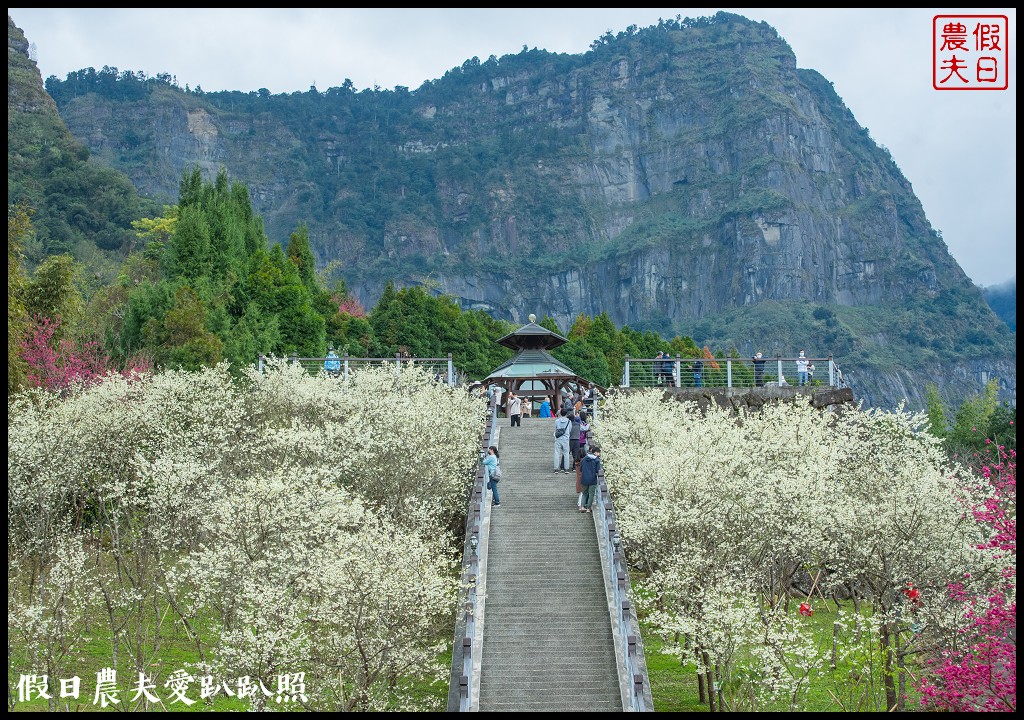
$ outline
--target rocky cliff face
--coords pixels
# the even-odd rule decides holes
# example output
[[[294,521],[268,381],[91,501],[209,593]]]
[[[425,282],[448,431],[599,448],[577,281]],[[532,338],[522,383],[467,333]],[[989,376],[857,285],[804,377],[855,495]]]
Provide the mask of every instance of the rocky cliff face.
[[[565,329],[577,315],[606,312],[616,324],[689,335],[718,349],[785,342],[784,355],[803,345],[837,357],[861,396],[873,404],[922,403],[926,382],[937,381],[950,401],[979,390],[978,380],[996,374],[1015,399],[1015,352],[1012,338],[950,255],[891,156],[873,143],[823,77],[797,68],[790,47],[768,25],[721,13],[711,22],[675,23],[622,34],[581,56],[557,56],[537,51],[465,65],[413,92],[354,93],[345,89],[267,97],[229,93],[194,95],[160,83],[133,100],[51,86],[67,124],[96,154],[130,175],[142,192],[174,200],[182,169],[196,163],[212,176],[220,167],[249,185],[272,238],[284,240],[298,222],[306,222],[320,262],[340,261],[346,280],[365,305],[373,305],[387,281],[427,284],[497,316],[523,322],[529,313],[549,314]],[[759,327],[737,327],[727,313],[776,304],[790,309]],[[823,336],[809,314],[793,307],[834,309],[842,334]]]

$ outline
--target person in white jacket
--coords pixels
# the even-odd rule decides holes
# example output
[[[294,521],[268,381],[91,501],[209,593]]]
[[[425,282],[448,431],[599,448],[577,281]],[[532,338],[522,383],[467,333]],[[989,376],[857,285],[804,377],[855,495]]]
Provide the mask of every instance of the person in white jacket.
[[[799,351],[799,356],[796,361],[796,368],[798,379],[798,386],[804,386],[808,384],[808,370],[809,360],[806,358],[804,349]]]
[[[521,426],[521,416],[522,404],[521,399],[515,393],[511,393],[508,406],[508,413],[511,420],[511,427]]]
[[[570,449],[570,433],[572,424],[569,418],[569,413],[568,409],[563,409],[555,420],[554,431],[554,456],[553,461],[555,473],[568,473],[568,469],[572,464]]]

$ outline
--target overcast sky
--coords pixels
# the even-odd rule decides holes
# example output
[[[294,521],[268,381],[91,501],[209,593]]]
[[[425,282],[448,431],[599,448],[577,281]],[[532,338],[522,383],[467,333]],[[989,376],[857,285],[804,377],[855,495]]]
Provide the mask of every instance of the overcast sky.
[[[815,69],[825,76],[875,141],[887,147],[916,192],[933,227],[940,230],[954,257],[977,285],[988,286],[1015,278],[1016,186],[1016,16],[1014,8],[952,9],[841,9],[817,10],[730,8],[597,9],[125,9],[9,8],[9,14],[32,45],[43,78],[93,66],[175,75],[179,85],[211,91],[268,89],[273,93],[307,91],[312,84],[322,91],[350,79],[357,89],[404,86],[412,90],[476,55],[481,60],[519,52],[523,46],[573,54],[585,53],[592,42],[606,32],[657,24],[659,18],[707,16],[724,9],[772,25],[793,49],[799,67]],[[937,14],[968,14],[1009,16],[1009,88],[1004,91],[937,91],[932,88],[932,19]]]

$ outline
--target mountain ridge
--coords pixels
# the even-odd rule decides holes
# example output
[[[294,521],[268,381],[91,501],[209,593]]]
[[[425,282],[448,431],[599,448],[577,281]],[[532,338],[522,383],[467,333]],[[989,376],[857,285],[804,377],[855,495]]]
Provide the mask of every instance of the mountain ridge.
[[[150,197],[172,196],[183,167],[196,162],[209,178],[222,166],[249,186],[272,239],[284,239],[297,222],[309,220],[311,244],[321,265],[340,260],[349,287],[369,306],[388,280],[430,286],[502,318],[523,321],[528,313],[548,314],[566,327],[577,314],[607,312],[620,325],[688,335],[718,347],[820,347],[837,358],[869,404],[894,405],[902,396],[923,407],[925,384],[935,380],[951,402],[996,375],[1015,398],[1014,340],[951,256],[892,157],[874,143],[819,72],[798,68],[789,45],[767,24],[722,12],[713,18],[673,22],[603,38],[581,56],[530,50],[481,63],[476,58],[413,91],[354,91],[349,87],[274,96],[257,93],[186,93],[164,81],[81,72],[46,84],[67,124],[98,158],[123,171]],[[728,320],[731,313],[760,307],[760,327]],[[698,73],[686,60],[707,57],[714,73]]]

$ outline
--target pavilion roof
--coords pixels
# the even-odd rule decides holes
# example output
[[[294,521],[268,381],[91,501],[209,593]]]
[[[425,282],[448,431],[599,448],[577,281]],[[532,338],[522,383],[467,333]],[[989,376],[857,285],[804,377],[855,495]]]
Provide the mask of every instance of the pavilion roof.
[[[569,342],[566,338],[531,321],[517,330],[497,340],[498,343],[514,350],[549,350]]]
[[[501,378],[556,378],[577,377],[573,371],[544,350],[524,350],[491,372],[487,380]]]

